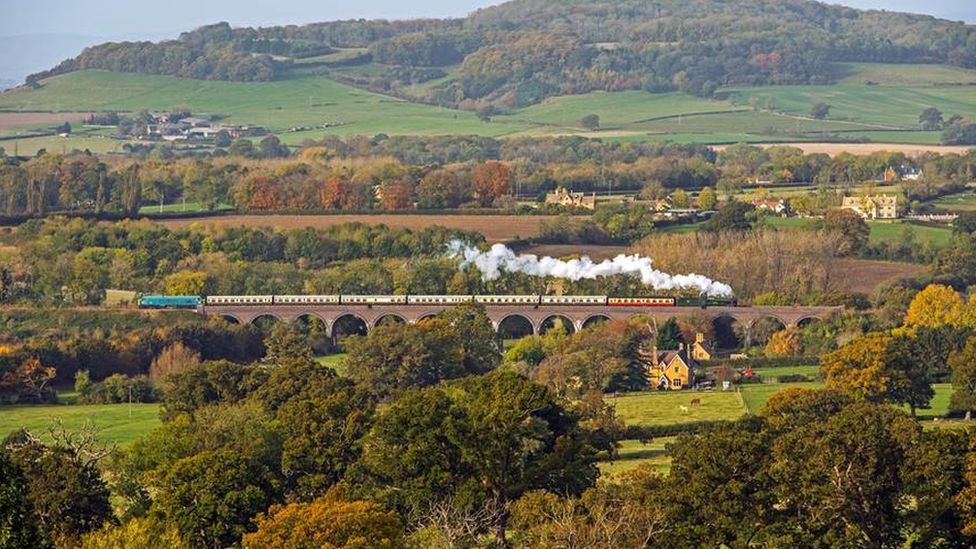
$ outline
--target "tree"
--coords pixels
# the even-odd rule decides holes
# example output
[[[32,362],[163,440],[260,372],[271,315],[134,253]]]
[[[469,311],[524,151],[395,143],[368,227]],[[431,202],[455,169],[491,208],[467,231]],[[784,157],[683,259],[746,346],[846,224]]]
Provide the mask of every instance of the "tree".
[[[297,323],[291,322],[278,322],[272,328],[264,342],[267,350],[265,359],[272,364],[279,366],[295,363],[305,365],[315,363],[312,349]]]
[[[812,106],[810,113],[810,116],[815,119],[820,120],[826,119],[829,115],[831,109],[831,105],[821,102],[819,102]]]
[[[772,448],[772,461],[768,470],[773,480],[772,495],[783,514],[776,527],[788,538],[780,540],[790,546],[899,547],[904,543],[900,496],[905,488],[903,476],[905,454],[921,439],[921,427],[905,415],[887,406],[868,403],[856,403],[823,420],[806,423],[778,437]]]
[[[911,414],[914,418],[917,409],[927,409],[934,394],[930,372],[930,363],[920,359],[914,339],[905,335],[900,335],[893,338],[888,346],[885,357],[886,371],[889,378],[886,400],[896,404],[903,404],[909,406]]]
[[[953,228],[954,232],[969,235],[976,233],[976,212],[960,212],[958,218],[953,223]]]
[[[105,450],[85,443],[76,446],[43,444],[29,432],[20,431],[8,436],[4,444],[10,459],[22,472],[27,482],[26,493],[36,511],[37,523],[43,534],[56,546],[73,546],[83,534],[99,528],[113,516],[109,498],[109,491],[99,472],[97,461],[108,454]],[[52,431],[55,440],[72,442],[72,438],[63,432]]]
[[[778,357],[794,357],[802,355],[803,351],[803,338],[801,330],[794,328],[788,328],[776,332],[770,337],[765,347],[765,353],[767,357],[775,358]]]
[[[485,376],[468,378],[463,383],[464,392],[458,397],[457,403],[463,414],[464,420],[452,435],[472,469],[474,476],[485,489],[489,504],[497,512],[493,524],[497,547],[507,546],[506,534],[509,515],[509,502],[532,488],[543,488],[566,494],[580,494],[595,482],[597,473],[594,463],[594,454],[585,437],[579,430],[575,419],[562,408],[550,392],[520,376],[502,372],[497,372]]]
[[[846,209],[834,209],[827,212],[824,223],[824,231],[837,237],[837,254],[841,256],[852,256],[860,254],[867,248],[870,232],[870,228],[861,216],[852,210]]]
[[[33,505],[28,496],[28,482],[20,469],[13,460],[5,448],[0,448],[0,547],[11,548],[44,547],[48,545],[48,541],[44,539],[38,525],[38,519]]]
[[[216,147],[223,148],[229,147],[233,141],[232,137],[227,130],[219,130],[216,135],[215,133],[214,144]]]
[[[278,501],[278,479],[268,465],[262,462],[260,454],[243,452],[239,449],[224,448],[200,453],[177,461],[166,470],[160,482],[160,490],[154,503],[193,545],[207,547],[225,547],[238,543],[244,533],[252,530],[252,518]]]
[[[165,390],[169,385],[168,377],[200,366],[201,362],[200,354],[193,350],[184,346],[182,342],[177,342],[165,348],[150,364],[149,375],[150,382],[155,386]]]
[[[497,161],[489,160],[475,169],[473,177],[473,190],[476,198],[481,206],[488,207],[492,205],[496,199],[511,193],[512,174],[507,165]]]
[[[81,541],[80,549],[142,549],[148,547],[164,547],[174,549],[190,549],[189,545],[185,542],[176,528],[153,515],[142,517],[131,518],[120,525],[107,526],[100,530],[91,532],[83,537]]]
[[[704,187],[698,194],[696,201],[699,209],[703,211],[709,211],[713,210],[717,202],[717,198],[714,190],[710,187]]]
[[[594,114],[588,114],[583,117],[580,121],[581,127],[588,131],[594,131],[600,128],[600,119],[598,115]]]
[[[955,290],[948,286],[936,284],[931,284],[916,295],[912,301],[905,316],[904,323],[906,327],[934,327],[959,325],[963,322],[965,305],[961,296]]]
[[[124,170],[119,177],[118,187],[119,193],[119,204],[123,213],[129,217],[137,217],[142,204],[142,183],[140,177],[140,171],[139,164],[133,164]]]
[[[942,143],[946,145],[965,146],[976,145],[976,124],[970,123],[958,122],[951,125],[947,125],[942,134]]]
[[[943,113],[936,108],[930,107],[923,110],[919,117],[919,123],[923,131],[932,131],[941,129],[943,124]]]
[[[259,515],[256,520],[257,530],[244,536],[241,544],[244,549],[290,549],[302,547],[314,548],[357,549],[361,548],[396,549],[403,545],[403,527],[397,514],[384,509],[378,504],[362,501],[346,501],[331,493],[308,503],[293,503],[286,506],[272,506],[266,514]]]
[[[848,392],[856,397],[871,400],[881,400],[888,390],[889,378],[886,374],[885,354],[891,341],[891,336],[880,333],[871,333],[855,340],[837,350],[821,357],[821,371],[825,378],[825,386]]]
[[[56,368],[44,366],[37,357],[29,357],[20,363],[18,367],[6,373],[0,380],[0,391],[13,393],[18,400],[24,402],[42,403],[56,400],[56,395],[48,385],[56,376]]]
[[[950,409],[955,412],[964,412],[967,420],[971,419],[972,411],[976,409],[976,338],[970,338],[964,349],[951,355],[949,361],[951,372],[951,380],[953,388],[953,392],[950,398]]]
[[[714,232],[737,231],[743,231],[751,229],[752,225],[751,217],[754,211],[754,206],[743,202],[733,201],[728,203],[715,214],[704,226],[705,229]]]
[[[682,189],[676,189],[671,195],[672,203],[675,209],[687,209],[690,205],[690,199],[688,193]]]
[[[679,345],[683,343],[683,337],[675,317],[671,317],[661,325],[658,329],[656,341],[657,348],[661,350],[675,350],[679,348]]]
[[[190,271],[184,270],[168,275],[164,280],[164,285],[166,294],[176,296],[198,296],[204,293],[204,290],[208,281],[208,274],[202,271]]]

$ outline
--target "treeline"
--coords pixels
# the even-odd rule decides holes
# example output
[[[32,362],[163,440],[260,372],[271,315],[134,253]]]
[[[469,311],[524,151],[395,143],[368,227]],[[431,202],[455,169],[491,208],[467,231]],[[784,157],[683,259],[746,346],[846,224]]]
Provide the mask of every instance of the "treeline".
[[[456,262],[444,260],[449,243],[456,240],[476,245],[484,240],[480,235],[435,227],[415,231],[357,224],[343,224],[320,230],[306,229],[287,231],[242,228],[169,230],[151,223],[126,221],[114,224],[102,224],[80,220],[49,219],[22,224],[15,233],[3,236],[4,248],[0,256],[0,302],[98,304],[104,300],[106,289],[122,289],[145,293],[157,292],[175,295],[252,294],[258,295],[316,293],[323,294],[444,293],[457,272]],[[481,280],[473,275],[457,281],[459,293],[466,293],[468,281]]]
[[[864,61],[898,63],[936,63],[967,67],[976,66],[973,29],[963,24],[922,16],[830,6],[807,0],[790,0],[771,7],[750,2],[605,0],[600,2],[559,2],[548,0],[521,0],[482,10],[460,20],[352,21],[254,29],[232,29],[227,23],[205,26],[167,42],[106,44],[88,49],[54,69],[28,77],[31,84],[50,75],[87,68],[228,80],[271,80],[282,76],[290,61],[278,62],[268,54],[296,58],[322,55],[337,47],[369,48],[372,59],[399,69],[369,79],[368,85],[387,91],[398,83],[416,81],[419,74],[403,79],[412,69],[458,65],[458,76],[428,91],[427,102],[470,108],[524,106],[553,95],[634,89],[663,92],[676,90],[711,97],[722,85],[825,84],[835,78],[829,63],[839,61]]]
[[[434,210],[460,208],[515,208],[514,192],[543,201],[545,194],[559,187],[581,192],[640,191],[644,199],[663,199],[678,189],[694,190],[708,187],[728,195],[756,182],[812,184],[810,193],[792,198],[791,207],[795,212],[818,214],[838,205],[842,194],[867,181],[880,181],[889,169],[922,175],[902,182],[903,204],[915,207],[923,201],[961,190],[976,174],[976,152],[942,155],[929,153],[910,158],[903,154],[882,152],[862,156],[807,154],[797,147],[735,145],[718,152],[701,145],[607,143],[579,138],[522,139],[505,141],[483,138],[364,137],[310,141],[294,154],[272,135],[255,144],[242,138],[208,157],[178,157],[167,147],[157,147],[137,155],[141,161],[99,158],[87,153],[57,154],[41,153],[31,160],[0,155],[0,214],[9,217],[43,216],[52,213],[111,213],[135,217],[143,206],[193,202],[208,210],[227,204],[241,211],[297,211]]]

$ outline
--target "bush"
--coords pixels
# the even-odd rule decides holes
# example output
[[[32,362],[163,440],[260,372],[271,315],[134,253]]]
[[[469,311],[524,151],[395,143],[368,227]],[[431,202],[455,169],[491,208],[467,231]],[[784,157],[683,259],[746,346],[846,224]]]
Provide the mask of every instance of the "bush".
[[[148,377],[143,375],[131,377],[120,374],[115,374],[98,383],[78,384],[82,386],[79,395],[80,402],[84,404],[109,404],[130,402],[147,403],[156,402],[159,395],[150,382]],[[87,377],[87,372],[79,372],[79,376]]]
[[[800,374],[791,374],[787,375],[783,375],[774,377],[775,381],[778,383],[787,383],[808,382],[815,381],[808,376]]]

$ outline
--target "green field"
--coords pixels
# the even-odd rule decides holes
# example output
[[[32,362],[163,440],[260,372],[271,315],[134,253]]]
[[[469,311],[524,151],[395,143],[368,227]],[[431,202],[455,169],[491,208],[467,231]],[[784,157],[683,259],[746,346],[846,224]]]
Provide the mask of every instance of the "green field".
[[[102,443],[127,446],[160,424],[158,404],[75,405],[61,404],[40,406],[10,406],[0,408],[0,436],[5,436],[16,429],[25,428],[35,434],[47,436],[48,430],[58,420],[62,421],[65,428],[74,432],[90,424]]]
[[[905,231],[909,229],[913,232],[916,242],[941,247],[948,245],[952,238],[952,229],[947,226],[936,226],[920,225],[904,222],[883,222],[868,221],[870,230],[869,241],[873,244],[903,241],[905,235]],[[802,218],[786,218],[770,216],[764,219],[764,223],[771,226],[792,229],[807,229],[815,225],[815,221]]]
[[[952,212],[960,213],[976,211],[976,191],[967,191],[965,192],[944,196],[926,203],[928,205],[934,206]]]
[[[634,440],[621,441],[616,460],[600,462],[599,467],[602,475],[613,475],[628,471],[641,466],[652,466],[665,475],[670,469],[671,460],[666,451],[666,445],[674,441],[675,437],[663,437],[654,439],[647,444]]]
[[[326,78],[313,76],[270,82],[236,82],[191,80],[165,76],[115,73],[87,70],[47,79],[39,90],[22,88],[0,95],[0,110],[15,111],[47,110],[70,111],[128,111],[185,108],[193,112],[225,116],[223,122],[262,125],[276,132],[283,132],[293,127],[322,125],[327,122],[341,125],[327,129],[284,133],[282,139],[290,144],[329,134],[465,134],[502,135],[526,129],[519,124],[483,123],[472,113],[413,103],[353,88]]]
[[[779,86],[727,90],[730,100],[710,100],[679,93],[653,94],[641,91],[599,92],[549,98],[540,103],[494,117],[490,123],[482,122],[471,112],[414,103],[348,86],[329,78],[327,74],[364,76],[386,70],[377,64],[324,70],[315,64],[361,53],[352,50],[300,61],[290,78],[272,82],[199,81],[152,75],[81,71],[47,79],[39,89],[20,88],[0,95],[0,111],[119,111],[183,109],[223,116],[226,122],[267,126],[290,145],[326,135],[414,134],[419,135],[473,134],[487,136],[576,134],[618,141],[673,141],[681,143],[709,143],[813,141],[833,135],[895,143],[936,144],[940,138],[939,132],[916,132],[919,112],[932,105],[947,113],[976,118],[976,85],[976,71],[940,66],[857,64],[837,64],[838,84],[826,86]],[[58,142],[21,140],[20,145],[28,155],[40,148],[59,149],[87,148],[97,152],[110,152],[122,147],[119,141],[70,138]],[[807,117],[813,104],[823,101],[833,106],[828,120],[818,121]],[[447,77],[409,87],[401,92],[419,97],[431,86],[450,78],[456,67],[449,67]],[[589,133],[580,128],[581,117],[596,113],[601,119],[601,129]],[[289,131],[302,126],[315,129]],[[324,123],[337,125],[322,129]]]
[[[780,376],[801,375],[807,376],[815,378],[820,375],[820,367],[817,365],[802,365],[800,366],[770,367],[764,368],[755,368],[753,373],[765,379],[768,378],[772,379]]]
[[[918,116],[927,107],[936,107],[949,116],[957,114],[970,119],[976,118],[976,86],[925,86],[913,87],[886,85],[870,86],[854,84],[837,84],[825,86],[783,86],[739,89],[733,92],[734,101],[743,105],[757,105],[767,109],[799,116],[806,116],[816,103],[822,102],[832,105],[829,120],[843,120],[865,124],[886,126],[890,129],[918,129]]]
[[[202,204],[194,202],[188,202],[184,203],[164,204],[161,209],[158,205],[143,206],[140,210],[138,214],[149,216],[162,213],[166,214],[181,213],[196,213],[206,211]],[[231,210],[234,206],[227,204],[220,204],[215,211]]]

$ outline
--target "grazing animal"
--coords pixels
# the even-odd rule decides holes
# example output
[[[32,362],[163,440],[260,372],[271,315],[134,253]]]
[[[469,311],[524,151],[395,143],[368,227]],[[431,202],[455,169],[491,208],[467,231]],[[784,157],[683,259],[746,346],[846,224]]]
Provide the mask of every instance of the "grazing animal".
[[[701,399],[699,398],[694,398],[696,399],[692,399],[690,403],[691,407],[700,407],[701,405]]]
[[[679,406],[680,411],[686,414],[690,411],[689,407],[682,405]]]

